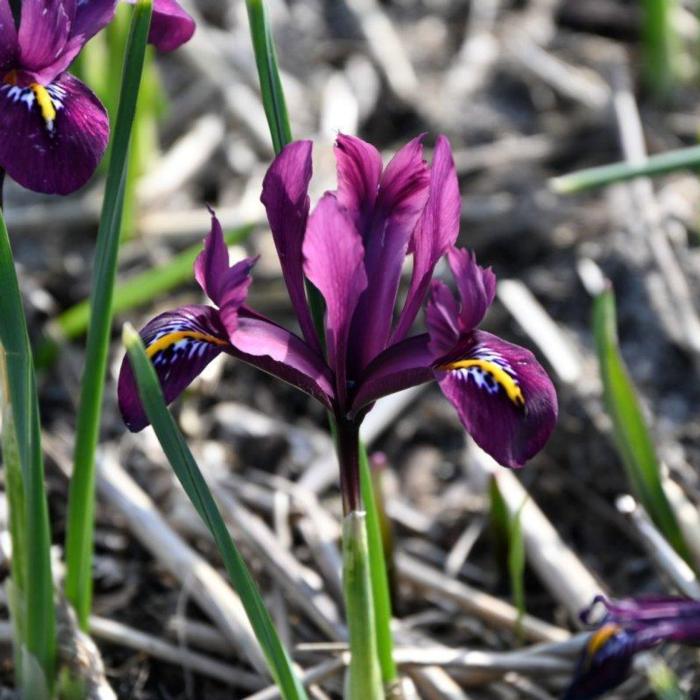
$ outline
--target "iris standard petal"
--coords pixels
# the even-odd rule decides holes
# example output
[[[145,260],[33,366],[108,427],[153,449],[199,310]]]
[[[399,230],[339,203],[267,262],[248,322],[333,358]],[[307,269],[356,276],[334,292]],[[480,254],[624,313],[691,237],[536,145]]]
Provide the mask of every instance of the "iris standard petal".
[[[0,0],[0,71],[4,72],[11,67],[17,58],[18,48],[17,32],[11,8],[8,0]]]
[[[256,313],[243,308],[239,316],[237,329],[230,337],[232,345],[231,354],[256,367],[291,384],[320,401],[329,410],[332,406],[332,398],[334,394],[333,379],[330,370],[321,357],[300,338],[280,326]]]
[[[649,596],[641,598],[609,599],[599,595],[593,602],[591,606],[581,614],[582,621],[587,623],[595,607],[599,604],[603,605],[607,613],[606,619],[610,619],[627,627],[635,628],[649,623],[670,620],[678,621],[691,619],[700,620],[700,601],[675,596]]]
[[[402,340],[407,334],[419,311],[429,286],[435,266],[448,249],[454,245],[458,236],[460,219],[460,197],[458,181],[450,146],[446,137],[440,135],[436,142],[430,173],[430,180],[428,200],[419,223],[416,227],[408,250],[414,254],[411,282],[396,330],[392,336],[392,343]]]
[[[229,348],[228,337],[219,319],[217,311],[211,307],[202,305],[189,305],[161,314],[148,323],[140,332],[147,354],[151,358],[162,387],[166,403],[170,403],[182,393],[185,389],[219,353]],[[139,431],[149,423],[141,403],[128,356],[123,359],[118,382],[118,403],[124,422],[133,433]]]
[[[334,147],[337,166],[337,178],[338,182],[337,197],[338,201],[349,213],[359,231],[364,231],[369,224],[375,207],[382,170],[382,161],[380,153],[374,146],[356,137],[339,134]]]
[[[330,364],[335,372],[339,402],[343,404],[346,394],[346,359],[350,324],[359,298],[367,284],[367,277],[362,263],[364,255],[362,240],[345,208],[341,207],[333,194],[328,193],[323,196],[309,220],[303,247],[305,275],[320,291],[326,301],[326,338]]]
[[[118,0],[82,0],[77,3],[67,42],[59,55],[42,69],[35,71],[37,79],[43,83],[51,82],[58,74],[67,69],[89,39],[111,22],[114,16]]]
[[[222,293],[222,285],[229,269],[229,258],[228,249],[224,240],[222,227],[214,212],[210,209],[211,219],[210,232],[204,240],[204,248],[195,260],[194,267],[195,278],[204,292],[215,304],[219,305]]]
[[[363,368],[387,346],[393,321],[393,312],[402,270],[409,242],[427,201],[429,181],[429,170],[423,160],[422,136],[413,140],[396,153],[382,175],[374,212],[370,223],[364,232],[365,258],[368,286],[359,303],[352,329],[351,357],[358,368]]]
[[[430,287],[430,296],[426,308],[426,324],[429,332],[431,348],[435,357],[440,357],[449,353],[458,345],[460,337],[460,330],[458,326],[459,308],[454,296],[451,291],[442,280],[432,280]]]
[[[65,72],[57,80],[45,87],[36,83],[24,87],[7,83],[0,84],[0,164],[16,182],[31,190],[51,194],[67,194],[84,185],[96,169],[108,142],[109,128],[107,113],[95,95],[81,82]]]
[[[261,200],[265,208],[282,269],[284,279],[304,337],[309,344],[318,350],[319,344],[304,289],[303,260],[302,249],[309,210],[308,188],[312,173],[311,151],[313,144],[309,141],[298,141],[285,146],[270,166],[264,179]]]
[[[547,374],[529,350],[504,341],[489,333],[475,330],[464,342],[463,347],[436,364],[435,375],[444,394],[454,405],[464,426],[478,445],[502,465],[513,468],[519,468],[542,448],[548,439],[555,425],[557,413],[557,400],[554,388]]]
[[[186,42],[193,36],[196,26],[192,17],[174,0],[154,0],[153,7],[153,13],[148,41],[161,51],[166,52],[174,50]]]
[[[220,317],[228,333],[233,333],[236,328],[238,310],[245,301],[251,281],[250,272],[258,258],[246,258],[229,267],[229,259],[228,250],[224,240],[222,228],[219,221],[211,209],[211,229],[204,242],[204,247],[194,263],[195,278],[204,292],[220,308]]]
[[[456,282],[460,298],[459,326],[462,333],[470,332],[482,321],[495,296],[496,290],[496,277],[490,268],[483,268],[478,264],[474,253],[465,249],[451,247],[448,251],[448,262]]]
[[[52,64],[62,53],[68,40],[76,11],[76,0],[23,0],[21,4],[21,17],[18,35],[21,68],[30,71],[38,71]]]
[[[432,364],[434,356],[430,347],[428,333],[411,337],[391,346],[381,353],[363,372],[362,379],[355,393],[351,404],[352,418],[364,407],[382,397],[434,379]]]

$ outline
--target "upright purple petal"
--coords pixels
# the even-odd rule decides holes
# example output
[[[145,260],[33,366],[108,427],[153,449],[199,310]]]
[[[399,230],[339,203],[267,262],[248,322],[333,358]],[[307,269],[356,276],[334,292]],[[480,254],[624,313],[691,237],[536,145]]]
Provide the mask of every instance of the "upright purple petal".
[[[372,219],[364,233],[365,252],[365,265],[367,272],[368,286],[360,301],[352,330],[352,356],[360,369],[367,365],[387,344],[393,322],[393,313],[402,269],[410,239],[427,201],[429,180],[429,171],[423,159],[422,137],[418,137],[407,144],[396,154],[383,173]]]
[[[467,250],[453,247],[448,250],[448,262],[456,282],[460,297],[460,307],[459,318],[460,330],[464,333],[471,331],[482,321],[495,296],[496,290],[496,277],[490,268],[483,268],[477,264],[475,254]]]
[[[67,41],[61,52],[48,64],[40,70],[35,71],[38,80],[43,83],[51,82],[58,74],[67,69],[89,39],[111,22],[114,16],[118,0],[78,0]]]
[[[491,334],[476,330],[465,340],[462,348],[456,348],[451,357],[439,361],[435,370],[436,377],[443,392],[456,408],[461,421],[476,443],[502,465],[513,468],[519,468],[542,448],[547,441],[555,425],[557,414],[557,398],[551,380],[530,351],[502,340]]]
[[[222,291],[219,302],[219,313],[222,324],[230,337],[237,330],[239,319],[239,311],[245,301],[252,280],[250,273],[258,258],[246,258],[233,265],[226,273],[222,287]]]
[[[311,153],[312,145],[310,141],[298,141],[287,145],[275,159],[268,170],[264,180],[261,200],[265,207],[286,285],[303,334],[307,342],[315,348],[320,348],[304,289],[303,260],[302,249],[309,210],[308,188],[312,173]]]
[[[204,292],[215,304],[219,305],[221,300],[223,283],[229,269],[229,258],[228,249],[224,240],[222,227],[214,212],[210,209],[211,219],[210,232],[205,239],[203,249],[194,262],[194,272],[196,280]]]
[[[369,225],[377,198],[382,169],[382,157],[374,146],[356,137],[339,134],[334,148],[337,165],[337,176],[338,184],[337,195],[338,201],[348,212],[355,222],[358,231],[364,231]]]
[[[153,44],[159,51],[168,52],[176,49],[192,37],[196,27],[194,20],[175,0],[154,0],[153,7],[153,15],[149,35],[149,43]]]
[[[426,308],[426,323],[430,336],[430,344],[435,358],[449,354],[460,341],[459,308],[454,296],[451,291],[442,280],[433,280],[431,284],[431,292]]]
[[[18,46],[17,32],[11,8],[8,0],[0,0],[0,71],[4,72],[11,67],[17,58]]]
[[[219,221],[211,209],[211,229],[204,243],[204,248],[194,263],[194,273],[199,285],[211,300],[219,307],[221,319],[228,333],[233,333],[236,328],[238,310],[244,302],[251,282],[250,273],[258,258],[246,258],[229,267],[229,259],[228,250],[224,240],[222,228]]]
[[[232,345],[231,354],[254,366],[295,386],[318,400],[328,409],[332,407],[334,392],[331,372],[321,357],[301,339],[280,326],[254,312],[244,308],[239,315],[237,330],[230,336]]]
[[[425,297],[435,266],[438,261],[457,240],[460,220],[460,197],[458,181],[449,142],[445,136],[439,136],[436,143],[430,174],[429,197],[420,222],[414,232],[410,246],[414,256],[411,282],[404,306],[396,329],[392,337],[392,342],[399,341],[405,337],[417,315]]]
[[[346,389],[346,357],[350,324],[359,298],[367,284],[367,277],[362,263],[364,255],[362,240],[346,210],[340,206],[334,195],[327,193],[320,201],[310,219],[303,247],[305,262],[304,268],[306,276],[320,291],[326,301],[326,330],[329,361],[335,372],[340,403],[344,401]]]
[[[434,355],[430,347],[428,334],[411,337],[389,347],[373,360],[363,373],[362,379],[353,396],[351,408],[354,417],[362,408],[384,396],[433,380],[434,376],[432,366]]]
[[[31,71],[38,71],[53,63],[63,51],[66,45],[76,11],[76,0],[24,0],[21,4],[21,18],[18,36],[21,68]]]
[[[161,314],[148,323],[140,332],[141,337],[161,383],[166,403],[170,403],[181,394],[184,390],[219,353],[229,348],[228,338],[215,309],[201,305],[190,305]],[[118,393],[119,407],[126,426],[133,432],[138,432],[149,424],[142,406],[129,360],[126,356],[122,363],[118,383]]]
[[[0,83],[0,164],[15,181],[31,190],[52,194],[67,194],[83,186],[93,174],[106,148],[109,132],[108,117],[101,103],[84,84],[69,74],[64,72],[57,80],[45,87],[35,83],[25,86]]]

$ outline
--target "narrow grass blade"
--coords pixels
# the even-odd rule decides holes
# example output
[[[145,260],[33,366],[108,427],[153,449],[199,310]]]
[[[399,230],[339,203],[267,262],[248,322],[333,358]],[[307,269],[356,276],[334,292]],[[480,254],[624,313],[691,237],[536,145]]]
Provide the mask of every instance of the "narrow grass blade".
[[[113,314],[121,313],[152,302],[161,295],[172,290],[181,284],[191,281],[194,261],[202,249],[202,244],[198,243],[189,247],[166,263],[136,275],[116,285],[113,303]],[[90,301],[85,300],[66,310],[52,324],[52,336],[63,339],[75,339],[84,333],[88,326],[90,314]],[[251,224],[226,232],[224,238],[227,245],[233,245],[246,240],[255,227]]]
[[[646,674],[651,688],[655,696],[660,700],[689,700],[689,696],[681,689],[679,681],[676,675],[663,659],[656,657],[650,661],[646,669]]]
[[[526,613],[524,579],[526,556],[521,517],[524,501],[516,511],[511,513],[498,485],[498,478],[492,474],[489,485],[489,497],[490,501],[489,522],[497,564],[504,577],[507,573],[514,604],[518,611],[515,629],[519,641],[523,641],[522,621]]]
[[[276,54],[269,24],[267,19],[263,0],[246,0],[251,35],[260,83],[262,100],[268,122],[275,153],[279,153],[283,147],[291,141],[292,137],[288,114],[280,77]]]
[[[231,538],[219,510],[195,461],[173,418],[166,407],[158,379],[137,332],[128,324],[124,327],[123,339],[138,386],[140,398],[161,445],[175,473],[200,516],[212,534],[219,550],[227,572],[244,606],[254,631],[269,664],[271,672],[285,700],[306,700],[307,696],[292,667],[290,659],[279,638],[252,576]]]
[[[56,629],[50,552],[51,538],[44,478],[44,469],[40,438],[39,411],[31,348],[7,229],[0,213],[0,340],[4,353],[6,372],[4,404],[11,406],[12,422],[7,428],[15,432],[2,442],[18,457],[20,469],[9,489],[12,527],[22,527],[24,532],[13,536],[13,545],[23,547],[26,551],[16,553],[18,558],[13,573],[23,617],[18,631],[24,636],[20,643],[23,660],[36,669],[38,686],[28,685],[32,679],[23,676],[20,681],[27,697],[43,697],[27,693],[45,685],[49,690],[53,683],[56,659]],[[24,570],[18,571],[17,564]]]
[[[70,482],[66,548],[67,573],[65,586],[67,598],[75,608],[81,629],[87,628],[92,596],[92,558],[94,523],[95,477],[94,459],[98,438],[111,326],[113,297],[129,145],[143,67],[152,10],[151,0],[137,0],[133,13],[130,33],[122,75],[119,106],[111,146],[111,154],[98,233],[95,269],[91,298],[91,309],[84,374],[82,380],[77,426],[73,476]]]
[[[371,567],[368,545],[366,516],[364,512],[352,511],[343,520],[343,583],[345,592],[346,612],[350,641],[351,659],[345,695],[346,700],[384,700],[385,696],[378,659],[377,638],[374,621],[374,611],[373,594],[370,571]]]
[[[643,0],[642,6],[643,12],[642,38],[643,60],[643,76],[647,87],[659,98],[667,96],[674,86],[677,74],[675,62],[677,54],[679,48],[673,21],[673,17],[676,10],[676,0]]]
[[[700,169],[700,146],[691,146],[651,156],[639,163],[620,162],[582,170],[551,179],[549,183],[552,190],[560,194],[572,194],[643,176],[654,176],[686,169]]]
[[[637,397],[620,352],[617,338],[615,300],[613,290],[609,287],[594,299],[593,326],[606,408],[612,420],[616,445],[627,474],[632,489],[657,526],[679,554],[690,563],[690,558],[679,527],[662,487],[660,469],[653,443]]]
[[[383,682],[386,689],[390,690],[398,681],[398,671],[393,655],[394,648],[391,627],[392,610],[388,577],[377,498],[381,496],[374,493],[373,482],[365,446],[360,443],[360,473],[362,498],[366,513],[367,533],[371,583],[376,633],[376,643]]]

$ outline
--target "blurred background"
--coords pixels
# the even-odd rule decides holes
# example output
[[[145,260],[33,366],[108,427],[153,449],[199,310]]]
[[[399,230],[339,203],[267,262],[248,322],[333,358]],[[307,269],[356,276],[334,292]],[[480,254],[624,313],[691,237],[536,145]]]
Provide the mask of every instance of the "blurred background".
[[[573,670],[573,653],[543,651],[536,657],[500,657],[535,642],[562,642],[577,629],[577,612],[601,591],[617,597],[678,591],[676,563],[660,562],[648,520],[631,493],[604,405],[590,314],[602,271],[616,290],[620,348],[649,424],[663,479],[692,551],[698,556],[700,311],[699,184],[696,173],[682,171],[575,194],[559,193],[549,179],[583,168],[617,161],[642,162],[647,155],[696,144],[700,126],[697,0],[268,0],[294,136],[314,139],[312,199],[336,185],[332,144],[338,131],[362,136],[388,156],[421,131],[429,154],[438,133],[450,137],[462,191],[461,243],[499,278],[498,297],[483,327],[535,351],[557,383],[560,422],[547,448],[516,475],[497,468],[469,442],[452,408],[433,384],[379,403],[364,425],[384,503],[393,559],[394,604],[411,681],[424,698],[557,698]],[[105,658],[108,678],[120,698],[245,698],[265,686],[222,630],[208,572],[199,573],[198,562],[219,566],[215,550],[180,490],[150,429],[136,436],[126,433],[117,411],[114,381],[122,358],[119,330],[127,319],[138,327],[161,310],[203,301],[190,269],[210,222],[205,204],[215,207],[235,256],[260,253],[250,304],[289,327],[294,321],[258,195],[273,152],[260,99],[244,3],[232,0],[182,2],[198,22],[194,39],[172,54],[150,56],[138,115],[122,237],[118,314],[104,417],[97,537],[95,635]],[[305,396],[230,358],[218,358],[173,409],[223,505],[228,519],[295,657],[305,669],[336,660],[341,613],[337,566],[338,475],[322,409]],[[63,471],[70,462],[95,238],[104,172],[69,199],[42,197],[6,183],[6,211],[37,354],[55,541],[62,543],[67,489]],[[114,111],[128,11],[85,49],[75,70]],[[686,692],[700,687],[697,652],[675,648],[660,653]],[[339,698],[342,676],[338,664],[319,676],[315,698]],[[653,698],[645,672],[639,672],[614,698]],[[483,650],[489,662],[439,660],[444,647]],[[421,646],[437,653],[434,666],[421,659]],[[685,594],[700,589],[692,571]],[[10,684],[9,652],[2,679]]]

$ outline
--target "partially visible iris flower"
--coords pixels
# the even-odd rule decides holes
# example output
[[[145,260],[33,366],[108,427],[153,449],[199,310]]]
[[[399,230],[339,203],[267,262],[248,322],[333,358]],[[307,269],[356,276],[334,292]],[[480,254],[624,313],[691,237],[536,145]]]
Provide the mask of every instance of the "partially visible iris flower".
[[[254,258],[230,266],[219,223],[213,215],[211,231],[195,264],[195,278],[214,305],[190,305],[159,315],[140,332],[162,383],[166,400],[172,402],[218,353],[226,352],[294,385],[320,401],[336,418],[345,511],[358,507],[357,432],[363,418],[378,398],[435,378],[474,440],[504,466],[518,468],[544,446],[555,424],[558,403],[552,383],[531,352],[477,329],[495,295],[495,275],[477,264],[472,253],[455,247],[460,222],[460,195],[448,139],[438,137],[431,168],[423,159],[422,138],[416,138],[401,149],[384,169],[379,151],[361,139],[340,135],[336,143],[338,190],[324,194],[309,217],[308,187],[311,176],[311,142],[299,141],[288,145],[273,162],[265,177],[262,196],[284,277],[302,334],[291,333],[245,304]],[[127,361],[122,366],[118,388],[120,407],[127,426],[136,432],[148,424]],[[304,289],[305,277],[321,292],[326,305],[324,347],[319,343]],[[445,255],[460,295],[457,300],[445,283],[431,279],[436,263]],[[394,314],[402,269],[407,255],[414,256],[410,285],[398,315]],[[408,335],[426,298],[427,333]]]
[[[0,166],[18,183],[34,191],[55,194],[67,194],[84,185],[96,169],[108,143],[109,125],[105,109],[90,89],[66,70],[88,40],[113,19],[117,0],[22,0],[19,27],[15,26],[9,0],[0,0]],[[190,38],[194,30],[193,20],[172,0],[154,0],[154,11],[149,40],[162,50],[171,50]]]
[[[599,697],[623,683],[629,675],[634,655],[639,652],[668,641],[693,645],[700,644],[700,601],[682,598],[666,597],[615,600],[611,602],[600,595],[580,616],[587,625],[595,609],[602,605],[605,612],[598,624],[598,628],[591,636],[581,656],[572,682],[565,695],[563,700],[591,700]]]

